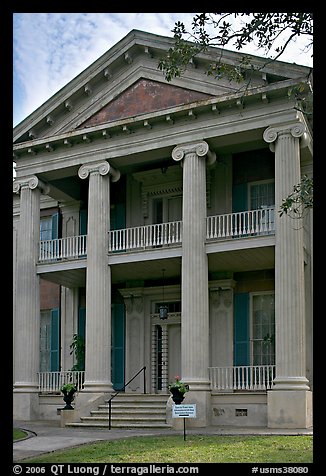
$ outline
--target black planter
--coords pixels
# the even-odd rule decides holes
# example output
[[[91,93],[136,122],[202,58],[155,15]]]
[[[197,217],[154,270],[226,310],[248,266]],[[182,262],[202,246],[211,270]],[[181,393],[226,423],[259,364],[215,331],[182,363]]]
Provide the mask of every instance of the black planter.
[[[70,390],[69,392],[63,391],[64,396],[63,399],[66,404],[64,408],[62,409],[67,410],[72,410],[74,409],[71,404],[74,399],[74,396],[75,390]]]
[[[174,388],[170,389],[170,391],[172,394],[172,398],[175,404],[181,404],[184,399],[184,394],[179,391],[178,389],[173,389]]]

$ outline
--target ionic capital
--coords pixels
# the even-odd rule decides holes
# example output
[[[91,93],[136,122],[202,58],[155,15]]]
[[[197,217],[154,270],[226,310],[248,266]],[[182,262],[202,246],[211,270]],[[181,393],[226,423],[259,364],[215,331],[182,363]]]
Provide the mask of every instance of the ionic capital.
[[[78,172],[78,176],[82,179],[86,179],[91,173],[98,173],[103,176],[110,174],[112,178],[111,177],[112,182],[115,182],[119,180],[120,176],[120,171],[117,170],[112,167],[108,162],[104,161],[100,162],[96,162],[88,164],[85,164],[81,166]]]
[[[300,138],[300,147],[303,148],[308,146],[309,142],[309,136],[306,129],[305,125],[301,122],[297,121],[297,122],[286,123],[275,126],[271,126],[266,129],[263,134],[263,138],[266,142],[270,144],[271,151],[274,151],[274,142],[282,135],[290,135],[295,138]]]
[[[188,154],[195,154],[199,157],[207,156],[208,165],[212,165],[216,160],[216,156],[215,152],[210,151],[208,144],[204,141],[197,142],[193,142],[180,145],[176,146],[172,152],[172,158],[176,161],[180,161]]]
[[[13,183],[13,192],[18,194],[20,192],[21,188],[29,188],[32,190],[39,188],[42,194],[48,194],[50,191],[50,186],[46,184],[39,179],[34,175],[32,176],[21,179],[15,180]]]

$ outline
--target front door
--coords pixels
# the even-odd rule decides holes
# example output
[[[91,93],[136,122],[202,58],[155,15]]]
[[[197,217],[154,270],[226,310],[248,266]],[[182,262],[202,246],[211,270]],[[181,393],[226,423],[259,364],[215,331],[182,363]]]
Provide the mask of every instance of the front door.
[[[174,381],[176,376],[181,376],[181,322],[180,324],[181,315],[179,308],[180,303],[165,303],[168,307],[168,320],[160,320],[158,312],[152,315],[152,377],[152,391],[156,393],[168,393],[168,384]],[[160,302],[156,306],[158,309]]]

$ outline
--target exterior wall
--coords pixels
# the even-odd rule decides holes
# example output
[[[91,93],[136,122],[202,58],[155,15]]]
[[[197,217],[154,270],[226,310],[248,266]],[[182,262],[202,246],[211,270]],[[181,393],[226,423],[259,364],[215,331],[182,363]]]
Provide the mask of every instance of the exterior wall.
[[[266,394],[248,393],[246,394],[232,394],[212,395],[212,407],[211,423],[213,426],[256,427],[267,427],[267,398]]]
[[[60,307],[60,285],[47,281],[43,279],[40,279],[40,306],[41,310],[51,309]]]

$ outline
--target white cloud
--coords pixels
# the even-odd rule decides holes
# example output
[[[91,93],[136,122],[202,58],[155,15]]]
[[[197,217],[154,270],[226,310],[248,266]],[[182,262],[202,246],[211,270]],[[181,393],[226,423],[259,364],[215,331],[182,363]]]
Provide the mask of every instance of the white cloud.
[[[14,18],[14,125],[18,123],[31,113],[126,35],[133,29],[137,29],[165,36],[173,36],[171,30],[177,20],[181,20],[190,28],[194,13],[15,13]],[[292,60],[284,57],[284,62]]]

